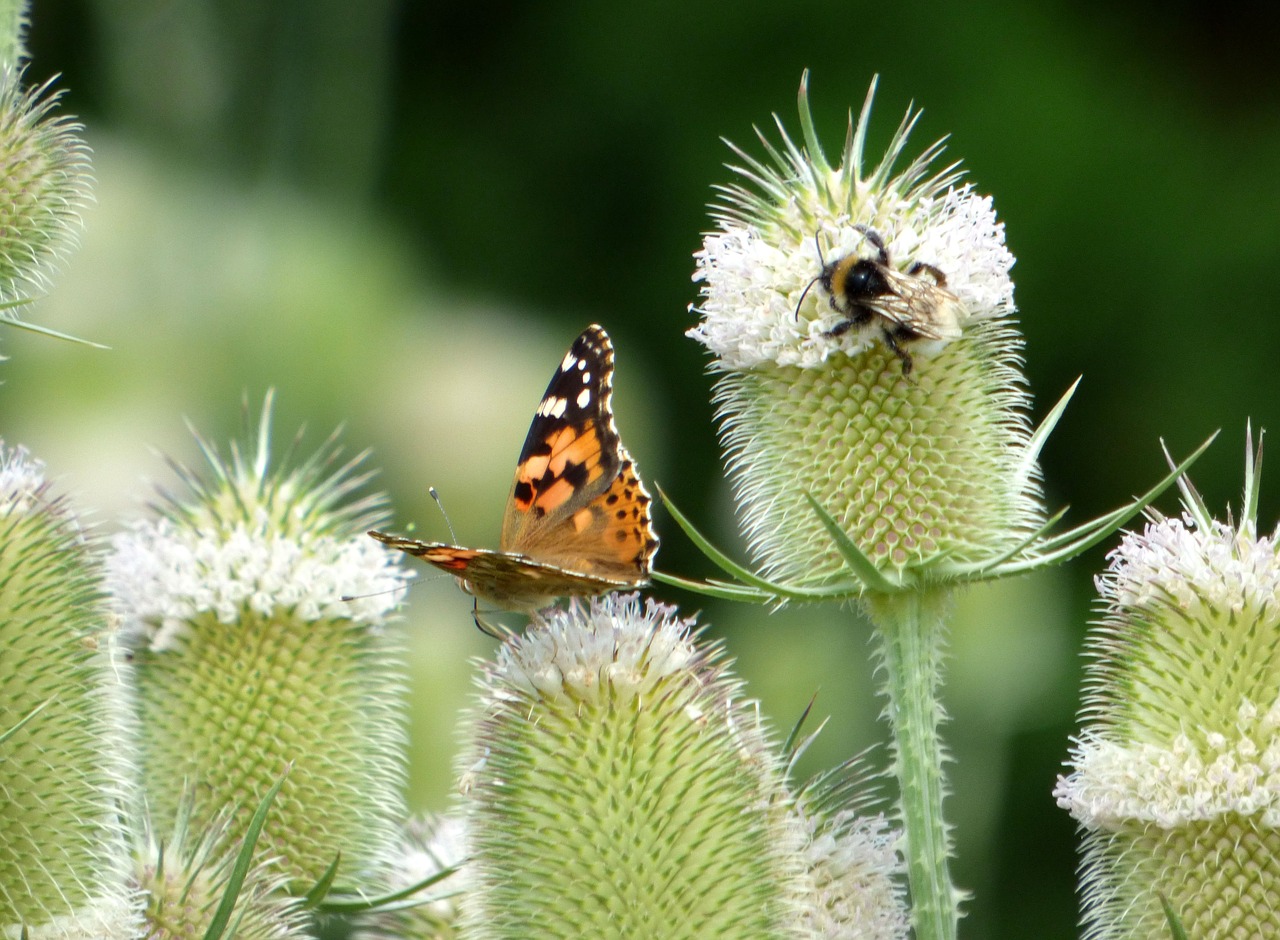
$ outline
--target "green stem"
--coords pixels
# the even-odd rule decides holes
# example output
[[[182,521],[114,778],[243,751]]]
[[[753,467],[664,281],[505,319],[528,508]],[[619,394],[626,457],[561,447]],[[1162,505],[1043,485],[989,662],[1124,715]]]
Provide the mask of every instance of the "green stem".
[[[27,54],[23,40],[27,24],[28,0],[0,0],[0,68],[8,67],[15,70],[26,60]]]
[[[939,699],[943,663],[945,594],[928,592],[879,595],[867,604],[878,635],[882,640],[889,718],[894,741],[896,771],[900,787],[899,810],[905,834],[905,850],[916,940],[954,940],[957,934],[959,895],[953,887],[948,869],[950,841],[942,809],[946,788],[942,766],[944,755],[939,730],[943,714]]]

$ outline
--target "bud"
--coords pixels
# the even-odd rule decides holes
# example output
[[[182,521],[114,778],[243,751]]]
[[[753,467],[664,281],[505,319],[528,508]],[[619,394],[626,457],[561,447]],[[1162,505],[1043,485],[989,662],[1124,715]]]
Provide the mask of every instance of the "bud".
[[[49,82],[29,91],[21,86],[22,72],[11,65],[0,69],[0,301],[11,301],[31,291],[45,289],[54,263],[73,246],[81,227],[80,211],[91,199],[90,151],[78,136],[81,126],[73,119],[53,113],[59,94],[51,91]]]

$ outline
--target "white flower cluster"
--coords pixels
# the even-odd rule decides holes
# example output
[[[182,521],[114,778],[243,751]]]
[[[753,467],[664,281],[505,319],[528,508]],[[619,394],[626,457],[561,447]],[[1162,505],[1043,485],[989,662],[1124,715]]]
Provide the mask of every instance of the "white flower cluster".
[[[1176,607],[1189,617],[1206,608],[1238,614],[1246,610],[1275,610],[1280,602],[1280,564],[1275,537],[1257,537],[1252,523],[1246,520],[1238,528],[1214,521],[1208,529],[1202,528],[1189,513],[1180,518],[1161,518],[1147,525],[1142,533],[1127,533],[1120,546],[1111,553],[1109,571],[1096,580],[1100,596],[1116,608],[1146,608],[1154,604]]]
[[[1203,733],[1196,741],[1186,734],[1177,735],[1168,745],[1145,742],[1125,744],[1089,733],[1074,748],[1072,763],[1076,771],[1060,781],[1054,791],[1058,805],[1087,827],[1115,829],[1127,823],[1153,823],[1165,829],[1228,816],[1256,817],[1267,829],[1280,826],[1280,698],[1264,713],[1248,700],[1240,705],[1238,726],[1232,738],[1218,732]]]
[[[361,624],[379,624],[397,603],[396,591],[414,574],[400,567],[394,555],[364,535],[342,540],[332,536],[290,537],[271,532],[269,528],[242,523],[220,535],[177,524],[167,517],[138,522],[114,538],[107,562],[107,586],[125,620],[121,625],[127,636],[146,637],[153,652],[170,648],[192,618],[210,612],[223,624],[233,624],[247,611],[264,617],[283,610],[304,621],[345,618]]]
[[[32,457],[24,447],[9,448],[0,440],[0,515],[25,515],[44,505],[43,493],[46,487],[45,463]]]
[[[567,609],[554,609],[535,630],[526,631],[519,643],[507,643],[499,650],[493,677],[528,693],[557,695],[566,690],[589,701],[602,693],[602,686],[624,694],[642,695],[665,677],[695,666],[703,658],[690,639],[694,620],[678,616],[676,608],[647,599],[642,603],[637,593],[592,599],[589,609],[576,599]]]
[[[874,231],[883,240],[892,266],[905,271],[914,261],[932,265],[946,275],[946,288],[962,303],[968,322],[1008,315],[1014,311],[1011,269],[1015,260],[1004,244],[1004,224],[997,221],[990,196],[979,196],[969,185],[948,189],[942,196],[915,195],[906,199],[887,194],[866,197],[854,218],[834,215],[815,199],[804,215],[791,206],[784,224],[768,230],[741,222],[721,222],[721,231],[705,236],[693,280],[702,282],[702,302],[693,308],[703,320],[687,334],[705,345],[722,369],[747,369],[766,363],[815,369],[837,350],[853,354],[871,345],[872,335],[854,330],[832,337],[829,331],[842,319],[814,282],[827,262],[853,252],[869,255],[865,236],[858,225]],[[810,230],[812,234],[797,240],[790,232]]]
[[[911,936],[904,889],[898,877],[903,864],[896,847],[902,835],[882,815],[862,816],[843,810],[829,819],[823,815],[803,818],[801,822],[810,832],[805,854],[807,867],[814,884],[814,893],[805,915],[805,926],[814,937],[839,937],[854,940],[895,940]]]

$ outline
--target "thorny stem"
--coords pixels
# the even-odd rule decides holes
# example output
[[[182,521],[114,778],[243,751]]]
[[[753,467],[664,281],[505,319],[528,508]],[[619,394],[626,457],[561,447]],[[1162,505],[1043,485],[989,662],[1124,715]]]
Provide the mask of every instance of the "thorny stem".
[[[916,940],[954,940],[957,934],[959,895],[952,884],[948,868],[951,842],[941,808],[946,791],[942,767],[944,756],[939,730],[943,715],[938,695],[941,684],[944,649],[946,594],[937,591],[877,596],[867,604],[882,646],[887,700],[886,712],[892,730],[896,772],[899,784],[899,812],[904,830],[906,862]]]

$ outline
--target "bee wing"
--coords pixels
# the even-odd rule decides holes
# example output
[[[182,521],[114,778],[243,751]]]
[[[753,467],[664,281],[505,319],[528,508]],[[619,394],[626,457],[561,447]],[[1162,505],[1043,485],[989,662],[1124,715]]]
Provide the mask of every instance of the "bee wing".
[[[921,338],[950,341],[960,337],[963,306],[957,297],[945,288],[924,277],[892,271],[887,275],[893,291],[862,299],[860,303],[891,322],[907,329]]]

